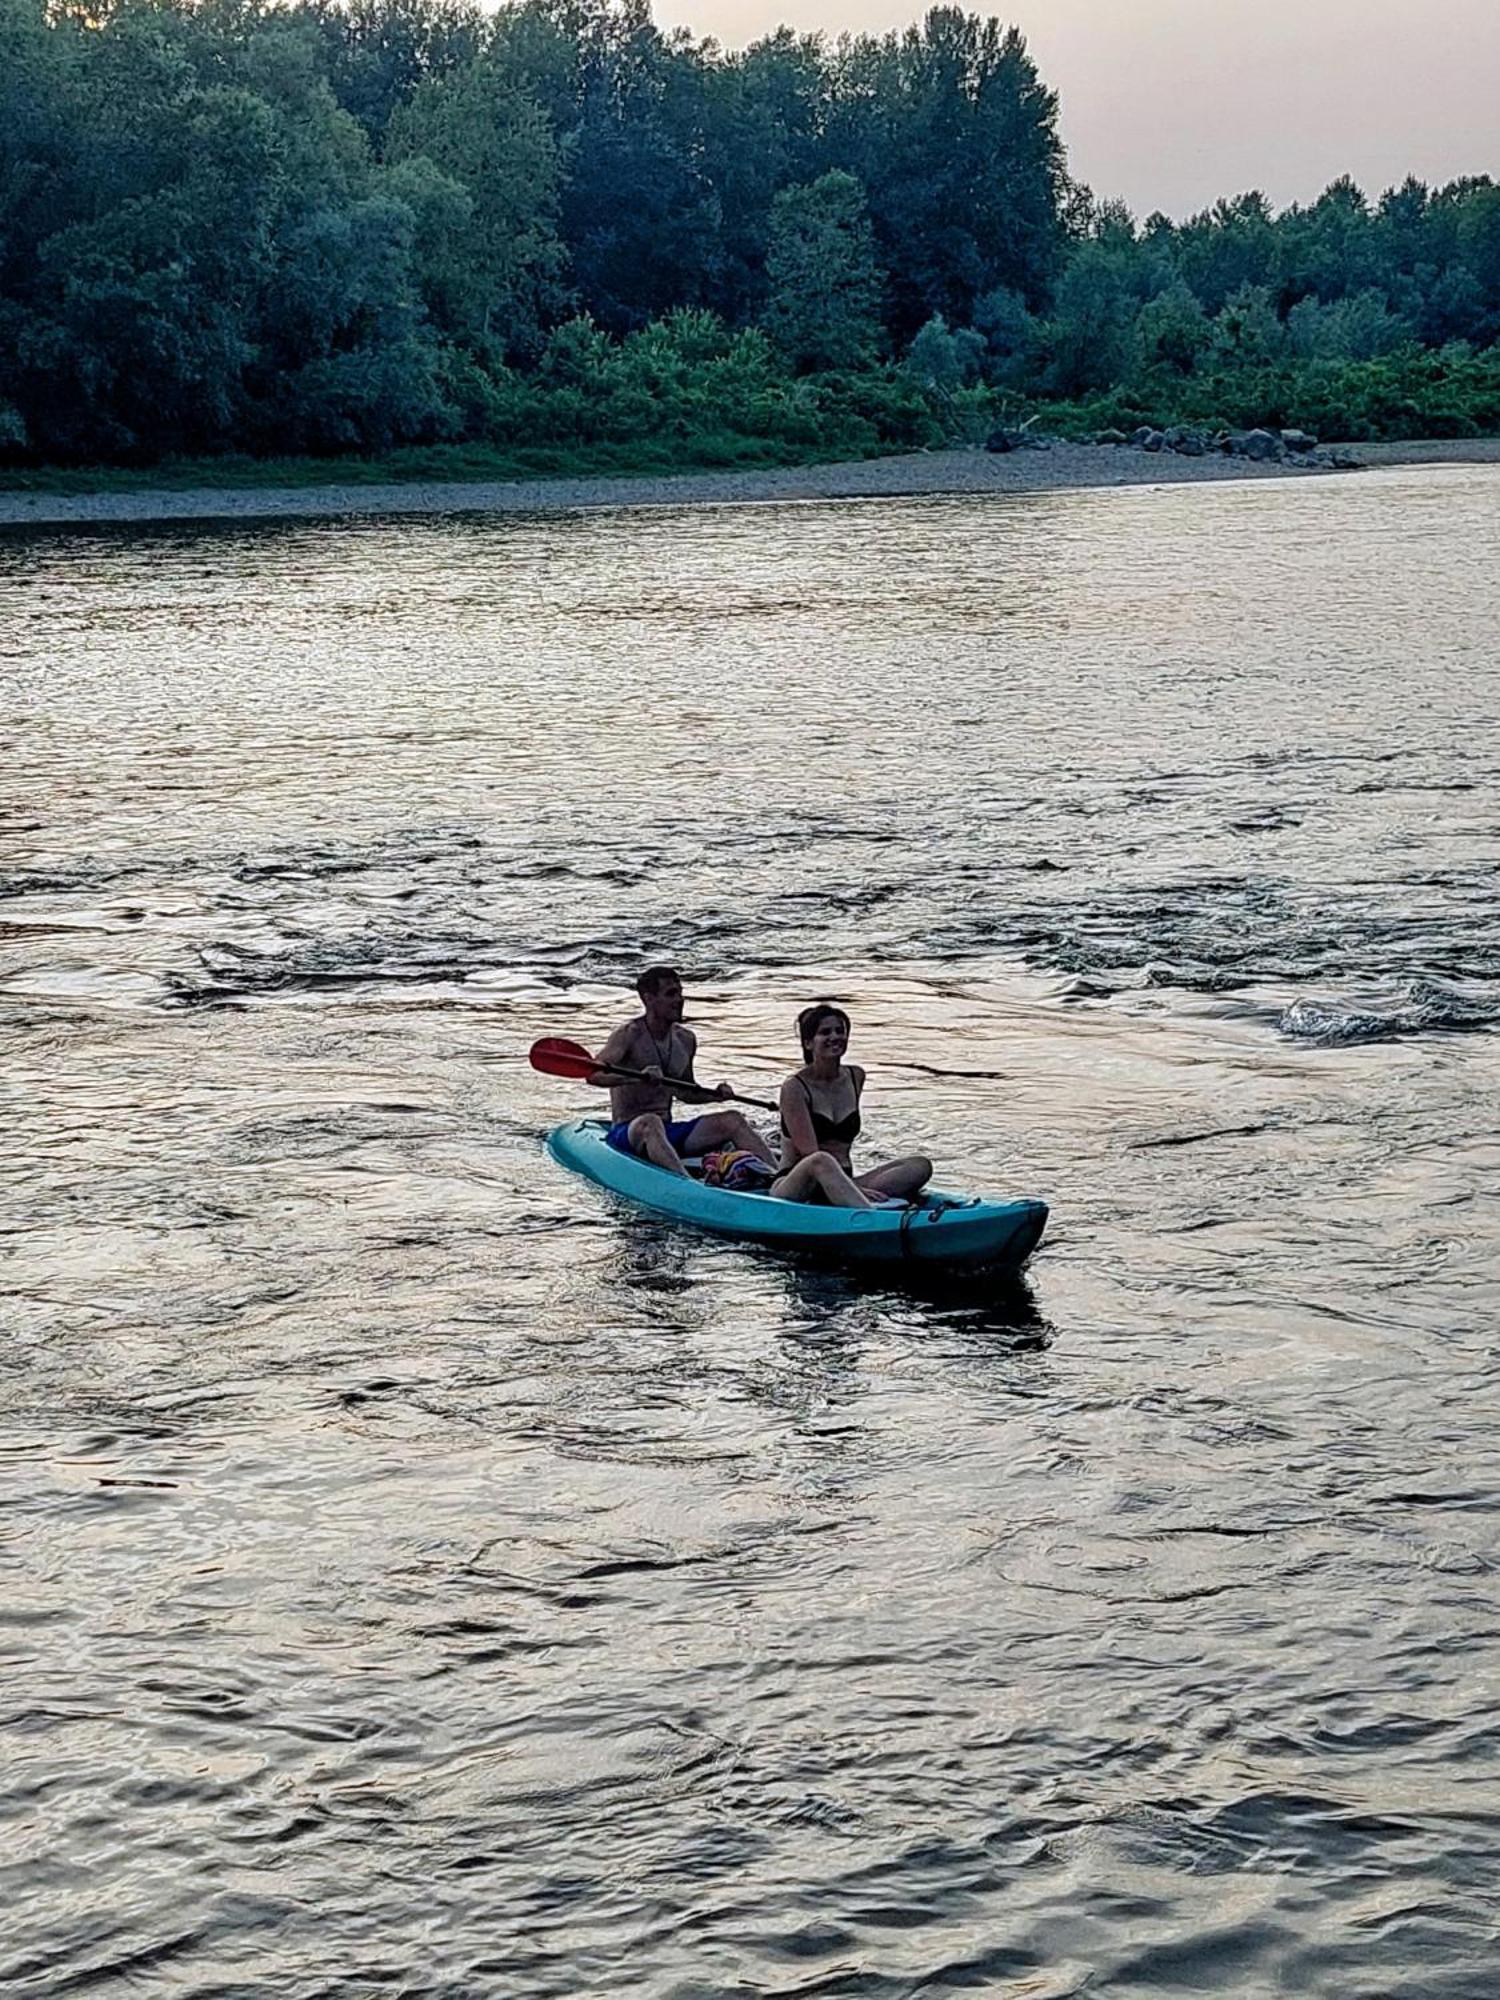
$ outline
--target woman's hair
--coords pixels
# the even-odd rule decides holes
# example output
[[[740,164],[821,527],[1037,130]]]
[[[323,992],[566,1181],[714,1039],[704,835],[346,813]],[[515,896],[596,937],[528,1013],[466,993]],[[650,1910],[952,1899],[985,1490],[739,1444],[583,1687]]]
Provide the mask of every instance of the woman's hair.
[[[802,1009],[797,1018],[796,1027],[805,1060],[811,1060],[813,1038],[824,1021],[831,1018],[842,1023],[846,1036],[852,1031],[852,1024],[846,1011],[831,1001],[820,1001]]]

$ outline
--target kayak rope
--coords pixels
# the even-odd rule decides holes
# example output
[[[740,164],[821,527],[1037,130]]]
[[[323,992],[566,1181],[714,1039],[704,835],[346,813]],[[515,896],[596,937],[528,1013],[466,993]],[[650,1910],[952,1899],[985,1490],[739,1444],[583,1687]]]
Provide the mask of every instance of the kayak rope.
[[[908,1205],[902,1212],[899,1229],[899,1239],[901,1252],[903,1259],[911,1259],[915,1254],[910,1238],[910,1229],[915,1216],[920,1212],[913,1206]]]
[[[913,1224],[920,1216],[927,1215],[936,1221],[953,1206],[963,1206],[940,1198],[926,1203],[910,1203],[903,1209],[899,1226],[899,1240],[903,1258],[912,1258],[917,1254],[910,1240],[910,1232]]]

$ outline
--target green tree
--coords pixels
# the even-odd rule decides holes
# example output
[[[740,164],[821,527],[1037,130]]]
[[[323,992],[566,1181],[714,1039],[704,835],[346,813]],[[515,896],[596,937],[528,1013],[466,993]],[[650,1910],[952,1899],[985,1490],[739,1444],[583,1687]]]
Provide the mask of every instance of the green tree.
[[[979,379],[986,354],[984,337],[971,328],[950,330],[941,316],[936,316],[917,333],[908,353],[906,365],[912,374],[932,388],[946,394],[972,385]]]
[[[408,103],[395,110],[388,129],[387,158],[409,170],[402,185],[424,213],[418,258],[419,279],[435,317],[445,329],[467,340],[494,339],[505,349],[522,352],[535,343],[547,307],[555,299],[564,252],[557,230],[561,174],[557,145],[541,108],[504,80],[493,61],[485,59],[422,83]],[[466,206],[430,179],[414,179],[409,169],[423,159],[468,196]]]
[[[1380,276],[1379,230],[1363,193],[1347,175],[1333,182],[1311,207],[1290,209],[1280,220],[1277,233],[1281,248],[1280,277],[1287,296],[1293,299],[1312,294],[1327,302],[1373,286]]]
[[[260,420],[266,440],[297,451],[380,450],[398,442],[439,437],[454,429],[455,416],[442,395],[440,353],[428,337],[412,254],[416,220],[410,207],[386,195],[372,194],[350,203],[313,212],[288,233],[265,317],[267,367],[260,380]]]
[[[1239,288],[1226,303],[1213,322],[1213,352],[1220,365],[1237,366],[1258,364],[1277,357],[1285,347],[1285,331],[1276,311],[1272,296],[1266,288],[1248,284]]]
[[[800,369],[854,369],[870,363],[882,340],[878,308],[882,284],[862,187],[852,176],[836,169],[807,184],[783,190],[773,202],[766,264],[769,295],[763,325],[784,354]]]
[[[182,71],[183,91],[150,147],[145,129],[136,130],[142,190],[49,236],[38,248],[32,319],[19,345],[18,362],[29,375],[30,427],[41,445],[61,456],[211,449],[232,437],[246,407],[246,371],[254,358],[254,325],[259,294],[273,264],[274,229],[284,193],[281,123],[262,100],[235,90],[196,91]]]
[[[1249,286],[1274,291],[1280,283],[1281,253],[1277,229],[1268,200],[1260,191],[1253,191],[1220,202],[1177,228],[1171,246],[1178,273],[1210,316],[1218,315],[1233,295]]]
[[[294,17],[308,23],[322,42],[328,79],[338,101],[378,143],[394,113],[430,78],[450,74],[472,63],[484,46],[486,31],[482,13],[470,0],[302,0]]]
[[[1077,251],[1062,276],[1052,310],[1040,330],[1038,345],[1044,360],[1044,384],[1056,394],[1075,396],[1119,383],[1132,373],[1139,359],[1135,332],[1136,304],[1128,260],[1116,249],[1090,241]]]
[[[1429,264],[1429,190],[1424,183],[1411,175],[1401,185],[1387,190],[1377,204],[1375,234],[1381,264],[1389,271],[1415,275]]]
[[[1057,128],[1057,99],[1041,81],[1021,34],[953,7],[934,7],[921,25],[899,34],[841,45],[833,66],[827,146],[829,164],[851,171],[866,188],[879,256],[890,275],[891,327],[903,339],[938,312],[952,324],[970,324],[976,299],[999,285],[1015,290],[1036,307],[1050,290],[1063,248],[1062,208],[1071,191]]]
[[[264,330],[276,348],[273,358],[283,367],[363,347],[405,343],[418,332],[423,314],[413,271],[414,216],[409,206],[386,195],[371,195],[352,202],[315,210],[300,220],[283,238]]]
[[[1287,350],[1304,359],[1367,361],[1391,352],[1413,337],[1410,324],[1388,307],[1384,293],[1373,288],[1326,304],[1314,298],[1302,299],[1288,314],[1285,327]]]
[[[1418,310],[1418,325],[1421,339],[1428,345],[1440,347],[1457,339],[1484,345],[1487,336],[1497,329],[1480,281],[1467,266],[1460,264],[1448,267],[1431,279]]]
[[[1464,201],[1457,231],[1457,248],[1462,264],[1471,274],[1491,313],[1489,328],[1490,338],[1500,331],[1500,187],[1486,181],[1471,188]]]
[[[1141,307],[1134,327],[1141,365],[1147,369],[1159,369],[1170,375],[1191,376],[1212,343],[1213,333],[1211,322],[1193,293],[1179,278]]]
[[[724,277],[721,195],[710,177],[715,51],[685,35],[666,37],[651,23],[648,0],[523,0],[498,18],[494,47],[503,73],[547,110],[568,163],[560,219],[581,306],[610,332],[626,332],[677,306],[714,304]]]
[[[765,262],[772,200],[781,188],[815,179],[823,165],[822,124],[826,93],[826,69],[820,40],[783,29],[739,54],[704,63],[698,159],[707,186],[712,189],[718,217],[715,265],[704,294],[722,315],[736,324],[760,317],[766,298]]]
[[[1014,385],[1022,379],[1032,358],[1037,338],[1037,323],[1020,294],[1001,285],[981,296],[974,307],[974,329],[984,341],[986,352],[984,372],[989,380],[999,385]]]

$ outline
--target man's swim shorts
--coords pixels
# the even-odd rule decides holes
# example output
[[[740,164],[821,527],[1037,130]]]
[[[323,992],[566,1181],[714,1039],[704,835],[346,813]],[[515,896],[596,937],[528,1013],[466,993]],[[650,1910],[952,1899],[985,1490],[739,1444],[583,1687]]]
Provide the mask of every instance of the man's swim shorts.
[[[666,1140],[680,1156],[683,1152],[687,1142],[700,1120],[665,1121]],[[633,1120],[626,1120],[611,1125],[606,1132],[606,1142],[613,1148],[629,1155],[635,1156],[628,1137],[629,1127]]]

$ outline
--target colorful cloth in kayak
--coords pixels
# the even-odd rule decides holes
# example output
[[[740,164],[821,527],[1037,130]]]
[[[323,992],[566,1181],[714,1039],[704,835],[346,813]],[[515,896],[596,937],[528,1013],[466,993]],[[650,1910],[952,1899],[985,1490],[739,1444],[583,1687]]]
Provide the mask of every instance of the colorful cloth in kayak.
[[[749,1150],[731,1148],[705,1155],[702,1161],[702,1178],[705,1185],[720,1187],[730,1191],[751,1193],[764,1192],[776,1177],[778,1171]]]
[[[677,1153],[682,1154],[699,1120],[695,1118],[681,1121],[665,1121],[665,1131],[668,1142]],[[606,1133],[606,1142],[617,1151],[633,1155],[634,1151],[628,1136],[631,1119],[611,1124]]]

